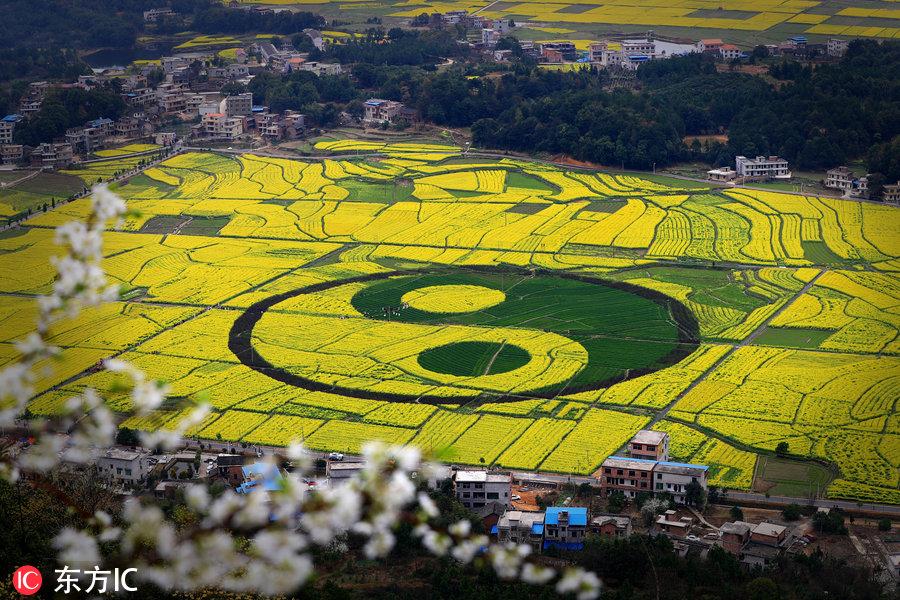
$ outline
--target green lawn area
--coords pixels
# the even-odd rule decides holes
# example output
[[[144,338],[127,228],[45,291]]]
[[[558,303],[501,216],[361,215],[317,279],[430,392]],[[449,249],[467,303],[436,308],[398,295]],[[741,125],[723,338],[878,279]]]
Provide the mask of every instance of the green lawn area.
[[[758,491],[766,491],[771,495],[780,495],[802,497],[806,497],[812,494],[822,495],[833,477],[832,473],[826,467],[810,461],[792,460],[767,456],[760,456],[758,460],[754,489]]]
[[[59,202],[64,200],[83,189],[83,184],[80,179],[68,175],[57,173],[42,173],[37,176],[0,192],[0,219],[24,213],[30,211],[35,212],[43,210],[45,203],[49,209],[54,201]]]
[[[782,328],[768,327],[763,333],[754,340],[754,345],[765,345],[790,348],[809,349],[815,349],[831,335],[835,332],[831,331],[816,329],[794,328]]]

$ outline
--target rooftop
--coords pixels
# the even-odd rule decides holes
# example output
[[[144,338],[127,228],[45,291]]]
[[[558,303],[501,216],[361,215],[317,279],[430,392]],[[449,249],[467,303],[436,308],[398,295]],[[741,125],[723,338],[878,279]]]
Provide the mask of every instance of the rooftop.
[[[138,459],[146,453],[134,450],[128,450],[113,448],[107,450],[105,456],[107,458],[118,460],[123,460],[130,461]]]
[[[506,483],[511,482],[511,477],[509,474],[495,473],[489,473],[488,471],[476,470],[461,470],[456,472],[454,479],[456,482],[479,483],[489,482],[490,483]]]
[[[657,463],[657,461],[650,459],[644,459],[616,456],[610,456],[603,462],[602,466],[607,467],[631,469],[652,469]]]
[[[757,525],[752,529],[753,533],[765,536],[776,537],[780,536],[786,531],[786,527],[768,522],[764,522]]]
[[[590,520],[593,525],[600,526],[612,522],[618,527],[626,527],[631,521],[630,517],[609,515],[603,515]]]
[[[520,511],[514,510],[505,512],[498,522],[500,526],[512,526],[513,524],[530,528],[537,524],[542,526],[545,516],[545,512],[527,511]]]
[[[667,435],[666,433],[652,430],[641,430],[635,434],[631,441],[632,443],[647,444],[661,444]]]
[[[742,536],[747,534],[752,528],[752,524],[741,521],[737,521],[733,522],[725,522],[720,528],[721,533],[730,533],[740,535]]]
[[[657,463],[655,470],[667,473],[689,475],[697,472],[698,471],[708,471],[709,467],[706,465],[671,462],[665,461],[661,461]]]
[[[587,507],[549,507],[546,511],[546,516],[544,521],[546,525],[558,525],[561,514],[568,513],[569,524],[575,526],[587,526]]]

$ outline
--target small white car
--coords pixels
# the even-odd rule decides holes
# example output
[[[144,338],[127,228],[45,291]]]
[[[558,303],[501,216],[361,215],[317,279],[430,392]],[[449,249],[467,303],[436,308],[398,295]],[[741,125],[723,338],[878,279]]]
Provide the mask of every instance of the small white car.
[[[344,454],[337,452],[331,452],[328,456],[329,461],[330,460],[337,461],[343,461],[344,459]]]
[[[512,495],[511,498],[512,501],[520,501],[521,499],[522,498],[518,495]]]

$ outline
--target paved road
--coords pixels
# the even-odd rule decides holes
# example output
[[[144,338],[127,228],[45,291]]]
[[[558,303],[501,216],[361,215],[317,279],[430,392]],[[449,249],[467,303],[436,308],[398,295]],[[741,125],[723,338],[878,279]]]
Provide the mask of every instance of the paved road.
[[[741,492],[728,490],[727,499],[739,504],[743,502],[765,505],[775,507],[782,507],[789,504],[812,505],[822,508],[839,508],[847,512],[889,516],[896,519],[900,518],[900,506],[871,503],[860,503],[851,501],[827,499],[822,498],[811,501],[807,499],[784,496],[766,496],[762,494],[751,492]]]

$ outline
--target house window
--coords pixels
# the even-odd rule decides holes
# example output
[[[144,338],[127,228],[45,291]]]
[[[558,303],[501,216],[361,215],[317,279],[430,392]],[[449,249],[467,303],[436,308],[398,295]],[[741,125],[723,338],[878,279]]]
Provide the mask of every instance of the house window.
[[[662,474],[657,474],[657,479],[660,480],[662,479]]]
[[[641,450],[642,448],[641,444],[634,444],[633,447],[633,449],[637,450]]]
[[[612,472],[613,471],[609,468],[605,468],[604,471],[607,474],[611,474]]]
[[[468,492],[464,492],[462,495],[463,498],[470,498],[470,493]]]
[[[617,469],[617,474],[619,475],[623,475],[624,473],[625,472],[621,469]]]
[[[647,445],[646,449],[649,451],[654,451],[656,450],[656,446],[654,445]]]
[[[647,477],[647,473],[645,472],[641,472],[641,476],[642,478],[646,478]]]
[[[487,499],[499,499],[499,493],[493,492],[488,492],[487,495]]]
[[[656,489],[658,490],[662,490],[663,488],[663,484],[661,483],[657,483],[656,485]]]

